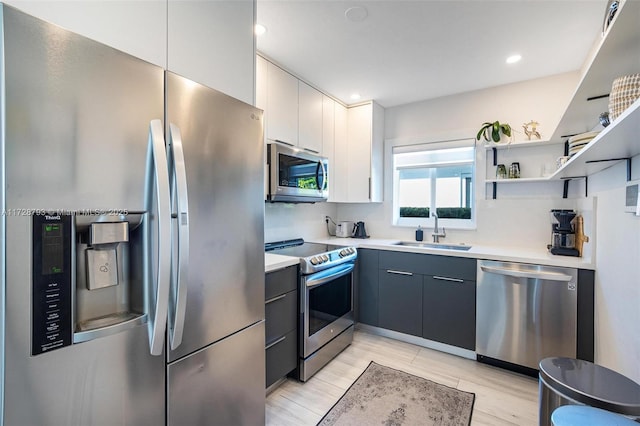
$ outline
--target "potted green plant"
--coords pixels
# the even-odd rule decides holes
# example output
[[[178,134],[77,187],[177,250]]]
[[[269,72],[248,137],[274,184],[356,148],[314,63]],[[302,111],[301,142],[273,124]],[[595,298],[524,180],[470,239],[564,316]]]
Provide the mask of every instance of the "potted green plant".
[[[486,142],[492,141],[496,143],[500,142],[501,138],[501,134],[503,134],[510,138],[511,136],[512,130],[510,125],[505,123],[501,124],[498,120],[494,122],[485,122],[480,129],[477,134],[477,138],[478,142],[483,136]]]

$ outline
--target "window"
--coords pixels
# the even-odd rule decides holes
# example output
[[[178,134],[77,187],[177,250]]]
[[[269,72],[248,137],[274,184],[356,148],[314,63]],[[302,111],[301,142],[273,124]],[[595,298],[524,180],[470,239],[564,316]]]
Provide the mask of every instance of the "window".
[[[437,214],[441,224],[453,228],[472,228],[474,224],[474,186],[475,164],[475,147],[472,141],[456,142],[393,147],[393,165],[394,179],[393,216],[395,225],[416,226],[433,226],[433,211]]]

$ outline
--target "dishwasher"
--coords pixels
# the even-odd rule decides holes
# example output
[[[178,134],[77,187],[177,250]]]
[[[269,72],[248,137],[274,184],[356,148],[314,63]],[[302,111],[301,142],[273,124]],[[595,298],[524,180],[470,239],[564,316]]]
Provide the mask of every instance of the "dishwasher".
[[[505,362],[537,370],[540,360],[549,357],[562,357],[575,358],[577,349],[577,335],[578,293],[577,289],[578,273],[576,269],[528,264],[484,260],[477,263],[476,352],[478,360],[490,363],[494,360]]]

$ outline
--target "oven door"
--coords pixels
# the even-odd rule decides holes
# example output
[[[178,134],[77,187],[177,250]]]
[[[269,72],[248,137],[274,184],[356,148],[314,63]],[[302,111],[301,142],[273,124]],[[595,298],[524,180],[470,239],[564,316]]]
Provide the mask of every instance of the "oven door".
[[[305,152],[301,150],[272,143],[268,145],[269,179],[269,189],[268,200],[274,202],[311,202],[326,201],[328,197],[328,159],[320,156]]]
[[[303,292],[301,290],[301,316],[302,322],[301,327],[302,337],[300,341],[300,352],[303,358],[306,358],[337,336],[343,331],[354,324],[353,305],[353,276],[354,262],[348,262],[320,272],[302,277]]]

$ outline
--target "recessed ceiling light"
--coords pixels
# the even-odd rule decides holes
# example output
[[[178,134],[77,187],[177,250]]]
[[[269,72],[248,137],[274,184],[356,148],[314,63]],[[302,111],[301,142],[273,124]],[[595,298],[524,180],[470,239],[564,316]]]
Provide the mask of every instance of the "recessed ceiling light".
[[[266,27],[260,24],[256,24],[254,29],[255,33],[256,36],[260,36],[266,33],[267,30]]]
[[[354,22],[361,22],[365,20],[368,16],[368,12],[366,8],[362,6],[355,6],[348,8],[345,12],[345,16],[349,21]]]
[[[354,93],[350,95],[350,99],[353,100],[359,100],[361,97],[362,96],[358,93]]]
[[[518,54],[514,54],[516,55],[512,55],[507,58],[506,61],[507,64],[511,64],[519,62],[522,58],[522,56]]]

